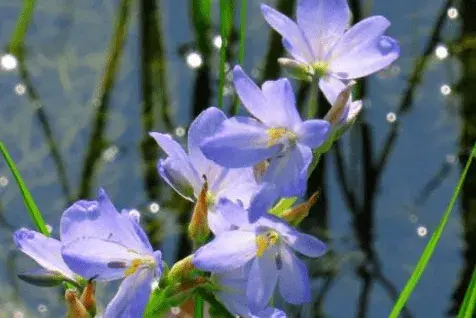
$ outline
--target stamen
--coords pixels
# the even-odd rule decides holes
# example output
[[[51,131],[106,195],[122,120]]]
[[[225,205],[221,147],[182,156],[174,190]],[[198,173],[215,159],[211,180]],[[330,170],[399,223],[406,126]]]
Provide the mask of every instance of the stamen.
[[[256,237],[257,251],[256,255],[259,257],[263,256],[264,253],[268,248],[277,244],[279,240],[279,235],[277,232],[273,231],[268,231],[268,232],[261,234]]]
[[[294,141],[296,138],[295,134],[287,129],[282,127],[277,127],[279,128],[271,128],[266,130],[266,132],[270,138],[267,145],[269,147],[276,145],[281,139],[286,138],[290,141]]]
[[[156,265],[155,260],[151,257],[148,257],[144,258],[139,258],[132,260],[131,264],[124,272],[126,277],[131,275],[135,273],[139,268],[143,267],[154,268]]]
[[[322,77],[326,75],[328,73],[329,65],[330,67],[329,62],[325,61],[318,61],[313,64],[313,68],[315,75],[319,76],[317,77]]]

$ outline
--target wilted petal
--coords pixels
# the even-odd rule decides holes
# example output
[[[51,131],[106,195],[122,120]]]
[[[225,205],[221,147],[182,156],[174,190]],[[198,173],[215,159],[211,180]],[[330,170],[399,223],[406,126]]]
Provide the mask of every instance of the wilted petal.
[[[127,318],[142,317],[149,299],[153,277],[153,272],[147,269],[143,269],[128,277],[122,282],[115,296],[107,306],[104,314],[104,318]]]
[[[140,252],[150,252],[147,246],[144,245],[140,237],[138,236],[134,225],[116,210],[109,198],[103,189],[100,189],[98,195],[98,201],[78,201],[71,206],[63,213],[60,223],[60,235],[62,244],[64,245],[82,238],[92,237],[106,240],[117,243]]]
[[[309,277],[307,269],[304,263],[295,256],[286,246],[282,246],[280,250],[280,255],[282,264],[282,268],[279,272],[279,289],[280,293],[286,301],[292,304],[301,304],[311,301]]]
[[[223,121],[227,119],[226,115],[222,111],[215,107],[209,107],[198,115],[193,122],[192,122],[188,131],[188,145],[189,157],[191,162],[198,173],[200,177],[205,174],[208,178],[210,185],[213,181],[208,175],[210,172],[216,165],[205,157],[199,147],[204,140],[206,138],[216,133]]]
[[[98,238],[86,238],[70,242],[64,245],[62,251],[62,255],[65,262],[74,272],[88,279],[94,278],[103,281],[118,279],[125,276],[124,272],[130,265],[133,260],[144,256],[139,253],[117,243]]]
[[[272,159],[267,171],[263,178],[262,182],[272,184],[280,191],[279,195],[283,197],[289,197],[296,196],[300,197],[305,194],[307,186],[307,170],[312,160],[312,152],[310,148],[304,145],[298,143],[277,157]]]
[[[250,271],[246,294],[251,312],[259,312],[266,308],[273,293],[277,282],[278,274],[278,269],[277,271],[274,255],[274,249],[269,249],[260,257],[255,259],[252,264]]]
[[[24,253],[30,257],[46,270],[59,273],[70,280],[74,280],[74,274],[65,263],[61,255],[61,244],[58,240],[44,236],[44,235],[38,232],[23,228],[14,232],[14,241],[17,247]]]
[[[181,145],[176,142],[170,135],[153,132],[150,134],[169,157],[172,162],[173,159],[174,164],[168,164],[175,171],[179,172],[181,176],[187,180],[190,185],[194,190],[196,195],[198,194],[200,190],[203,183],[201,177],[192,164],[188,156],[185,152]],[[174,185],[176,180],[168,180],[168,182],[172,182]],[[177,183],[183,183],[183,180],[177,180]]]
[[[230,231],[216,237],[210,242],[202,247],[195,253],[193,262],[196,267],[202,270],[217,273],[221,273],[238,268],[244,265],[256,255],[256,248],[255,235],[254,233],[237,230],[235,231]]]
[[[259,122],[251,118],[243,117],[235,117],[223,122],[222,126],[219,132],[213,136],[208,138],[201,144],[201,148],[206,157],[227,168],[235,168],[248,167],[276,154],[279,149],[278,145],[268,147],[269,137],[266,132],[266,127]]]
[[[297,24],[284,15],[272,8],[266,5],[262,4],[261,9],[263,15],[265,19],[270,25],[273,28],[286,39],[289,43],[292,48],[293,46],[293,51],[300,52],[300,53],[296,58],[300,57],[304,58],[306,62],[310,63],[314,62],[315,57],[312,52],[311,48],[304,34]]]
[[[323,120],[308,120],[300,124],[296,132],[299,142],[312,149],[319,147],[327,139],[330,128],[330,122]]]
[[[297,22],[299,26],[303,31],[312,47],[315,57],[322,60],[335,43],[344,33],[349,24],[350,15],[350,11],[347,4],[347,0],[299,0],[297,8]]]
[[[348,123],[355,119],[358,115],[362,109],[362,102],[363,101],[359,100],[351,103],[349,110],[344,119],[344,123]]]
[[[361,21],[348,30],[335,46],[332,51],[330,59],[330,72],[343,79],[353,79],[362,77],[378,71],[386,67],[398,58],[400,50],[398,43],[394,39],[382,35],[391,23],[385,18],[381,16],[373,16]]]
[[[267,81],[263,83],[262,90],[267,101],[268,109],[267,116],[259,119],[270,127],[283,127],[292,130],[300,124],[302,120],[297,110],[295,98],[291,84],[288,79],[279,79],[275,81]]]

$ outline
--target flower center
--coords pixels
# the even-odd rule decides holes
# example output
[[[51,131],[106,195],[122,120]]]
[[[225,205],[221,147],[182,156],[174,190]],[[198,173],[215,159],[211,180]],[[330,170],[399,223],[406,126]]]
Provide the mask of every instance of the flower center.
[[[147,257],[133,259],[130,266],[126,268],[125,273],[126,277],[131,275],[135,273],[139,268],[146,267],[150,269],[152,269],[156,267],[156,262],[154,258],[150,256],[145,256]]]
[[[278,233],[275,231],[269,231],[264,233],[257,236],[256,238],[257,252],[257,257],[261,257],[268,248],[275,245],[279,242],[280,238]]]
[[[313,63],[312,67],[314,72],[314,75],[318,77],[322,77],[326,75],[327,75],[330,66],[329,62],[325,61],[318,61],[314,63]]]
[[[296,141],[297,137],[294,133],[283,127],[280,127],[276,128],[270,128],[266,130],[267,135],[269,136],[269,140],[267,146],[270,147],[275,145],[284,139],[286,139],[291,142]]]

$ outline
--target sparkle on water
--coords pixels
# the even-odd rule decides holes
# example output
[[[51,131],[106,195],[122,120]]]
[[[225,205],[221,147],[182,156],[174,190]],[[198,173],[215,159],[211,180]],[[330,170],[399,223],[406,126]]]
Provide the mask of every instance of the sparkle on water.
[[[444,94],[442,95],[447,96],[451,94],[451,90],[452,91],[450,86],[446,84],[445,84],[440,87],[441,94]]]
[[[397,117],[395,113],[391,112],[387,114],[386,117],[387,122],[392,123],[394,123],[396,121]]]
[[[220,49],[222,45],[222,39],[220,35],[216,35],[213,39],[213,45],[218,49]]]
[[[46,305],[42,304],[38,305],[38,308],[37,308],[40,313],[44,313],[48,311],[48,309]]]
[[[454,7],[450,7],[447,11],[447,14],[450,19],[455,19],[457,18],[459,14],[458,10]]]
[[[203,61],[201,55],[198,53],[196,52],[192,52],[188,54],[186,58],[186,61],[189,66],[194,69],[198,68],[202,65]]]
[[[21,95],[20,96],[25,94],[26,90],[26,86],[20,83],[16,85],[14,90],[17,95]]]
[[[175,131],[175,135],[178,137],[183,137],[185,135],[185,131],[184,127],[180,126],[176,128]]]
[[[409,218],[410,220],[410,222],[415,223],[418,221],[418,216],[414,214],[411,214]]]
[[[135,209],[131,209],[129,212],[129,214],[130,216],[138,221],[140,220],[141,215],[139,211]]]
[[[440,45],[437,46],[435,50],[435,55],[436,55],[438,59],[442,60],[447,58],[449,54],[448,50],[446,46],[440,44]]]
[[[1,57],[0,62],[1,68],[7,71],[11,71],[17,68],[18,63],[17,59],[14,55],[10,54],[6,54]]]
[[[419,226],[417,229],[417,234],[421,237],[425,237],[427,235],[428,231],[426,227],[424,226]]]
[[[452,155],[453,154],[448,154],[446,157],[446,162],[450,164],[452,164],[456,162],[456,156]]]
[[[149,211],[154,214],[158,213],[160,209],[160,205],[158,203],[154,202],[153,202],[149,204]]]
[[[52,234],[53,228],[50,224],[46,224],[46,228],[50,234],[51,232]]]
[[[25,316],[23,312],[19,310],[17,310],[13,312],[12,318],[24,318]]]
[[[102,155],[103,160],[107,162],[113,162],[116,157],[119,151],[118,147],[114,145],[112,145],[105,150]]]
[[[8,178],[4,176],[0,176],[0,187],[5,187],[9,184],[9,180]]]

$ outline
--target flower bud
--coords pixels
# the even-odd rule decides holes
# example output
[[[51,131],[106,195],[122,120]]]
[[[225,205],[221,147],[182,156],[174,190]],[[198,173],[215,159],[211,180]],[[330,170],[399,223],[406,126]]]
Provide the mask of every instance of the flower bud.
[[[196,203],[193,211],[190,223],[188,229],[189,236],[193,242],[197,245],[206,240],[210,232],[208,225],[208,218],[207,214],[208,208],[207,199],[208,187],[208,183],[205,176],[203,176],[204,180],[203,186]]]
[[[174,264],[170,270],[167,277],[168,277],[169,281],[174,282],[178,282],[183,280],[190,276],[190,275],[195,267],[194,266],[192,260],[193,262],[193,255],[190,255]]]
[[[316,203],[319,196],[319,191],[316,191],[307,201],[300,204],[291,209],[288,210],[283,213],[282,218],[283,219],[289,223],[296,226],[300,224],[305,217],[307,217],[312,206]]]
[[[84,289],[80,299],[81,303],[91,316],[91,317],[95,317],[96,313],[97,307],[95,299],[95,286],[94,282],[90,281],[89,281]]]
[[[73,289],[68,289],[65,293],[65,298],[67,306],[67,312],[66,317],[69,318],[89,318],[89,314],[85,307],[83,305],[78,298],[77,290]]]
[[[301,63],[295,60],[287,58],[278,58],[278,63],[288,72],[290,76],[294,78],[311,82],[313,77],[314,72],[313,71],[308,65],[304,64]]]
[[[345,89],[341,91],[333,104],[331,108],[327,113],[324,118],[324,120],[327,120],[331,125],[333,127],[341,123],[345,118],[349,109],[348,105],[349,103],[349,99],[351,95],[351,91],[356,82],[352,81],[347,85]]]

